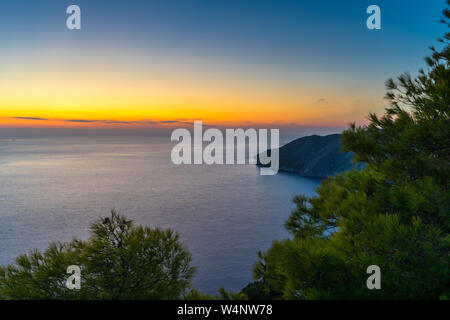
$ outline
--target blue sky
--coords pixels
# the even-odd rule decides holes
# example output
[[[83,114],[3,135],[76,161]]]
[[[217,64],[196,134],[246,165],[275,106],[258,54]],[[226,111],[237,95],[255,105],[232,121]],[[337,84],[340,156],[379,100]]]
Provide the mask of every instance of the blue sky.
[[[382,96],[386,79],[406,71],[414,72],[424,65],[423,59],[429,52],[427,48],[436,43],[435,39],[443,34],[445,28],[438,23],[445,0],[424,1],[420,0],[373,1],[357,0],[340,1],[324,0],[308,1],[278,0],[274,1],[262,0],[163,0],[153,1],[79,0],[65,1],[33,0],[2,0],[0,4],[0,68],[5,67],[9,72],[2,77],[19,75],[19,66],[48,63],[48,70],[55,67],[42,59],[42,55],[67,56],[68,61],[88,65],[102,60],[115,61],[108,68],[113,69],[123,61],[126,66],[118,67],[117,74],[132,77],[130,70],[166,59],[178,70],[201,70],[223,84],[231,71],[236,79],[249,79],[248,83],[270,77],[275,91],[277,87],[312,85],[304,91],[314,92],[308,100],[329,100],[337,105],[361,102],[366,105],[354,115],[359,121],[365,113],[383,108]],[[66,9],[69,4],[78,4],[82,11],[82,31],[70,31],[65,28]],[[366,28],[366,7],[374,3],[381,8],[382,30],[371,31]],[[351,101],[352,89],[359,90],[362,95]],[[302,122],[301,114],[292,114],[293,121]],[[10,97],[11,107],[24,108]],[[313,123],[322,123],[312,116],[303,118]],[[311,109],[311,104],[299,100],[298,104]],[[337,126],[348,120],[348,116],[343,115]],[[348,96],[348,102],[339,96],[339,92]],[[15,116],[30,116],[19,111]],[[324,120],[323,124],[333,124],[331,120]],[[293,99],[289,110],[298,102]],[[275,114],[267,116],[280,121]],[[279,95],[285,94],[280,88]],[[218,118],[229,117],[222,114]],[[347,113],[355,112],[350,108]]]
[[[68,36],[65,26],[65,8],[71,4],[80,5],[83,15],[82,44],[104,43],[115,44],[119,41],[131,46],[139,47],[155,45],[162,50],[173,50],[198,54],[211,54],[230,58],[255,60],[267,63],[299,63],[308,59],[313,65],[326,63],[333,57],[350,69],[354,60],[374,59],[391,53],[395,58],[415,62],[416,55],[412,52],[403,52],[404,48],[425,52],[427,47],[445,29],[437,23],[444,5],[444,0],[425,1],[421,0],[372,1],[356,0],[343,1],[323,0],[310,1],[280,0],[273,1],[261,0],[164,0],[152,1],[130,0],[126,1],[106,0],[51,1],[47,0],[26,1],[22,0],[2,0],[0,18],[0,36],[6,43],[24,47],[62,41]],[[365,29],[366,9],[371,4],[378,4],[382,11],[382,30],[374,32]]]

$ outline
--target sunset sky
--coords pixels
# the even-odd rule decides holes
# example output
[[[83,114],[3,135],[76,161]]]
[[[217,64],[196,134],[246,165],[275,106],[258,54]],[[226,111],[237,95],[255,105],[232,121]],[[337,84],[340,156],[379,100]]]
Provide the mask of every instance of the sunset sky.
[[[259,125],[340,127],[354,121],[361,123],[369,112],[381,112],[387,103],[383,100],[385,79],[407,71],[415,72],[424,65],[423,59],[428,53],[428,49],[443,32],[443,27],[438,23],[445,0],[371,1],[358,0],[346,1],[320,0],[313,1],[217,0],[191,0],[129,1],[99,0],[44,1],[0,0],[0,127],[107,127],[176,125],[200,119],[209,124],[226,125],[254,124]],[[71,4],[80,5],[82,12],[82,30],[72,32],[66,28],[66,7]],[[371,31],[366,28],[366,8],[372,4],[380,5],[382,15],[382,31]]]

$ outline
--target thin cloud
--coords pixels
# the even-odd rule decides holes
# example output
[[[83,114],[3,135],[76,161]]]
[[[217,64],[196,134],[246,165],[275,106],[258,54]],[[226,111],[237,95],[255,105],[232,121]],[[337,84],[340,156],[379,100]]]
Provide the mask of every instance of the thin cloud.
[[[54,121],[76,123],[85,123],[89,124],[94,123],[104,124],[108,124],[115,125],[113,124],[134,125],[148,125],[171,124],[181,124],[192,125],[192,122],[187,121],[175,120],[157,120],[147,119],[131,121],[116,120],[102,119],[57,119],[33,117],[22,117],[16,116],[18,117],[8,117],[11,119],[29,120],[48,121]]]
[[[94,123],[99,121],[95,120],[89,120],[73,119],[68,119],[64,120],[61,120],[67,122],[83,123]]]
[[[48,121],[49,119],[44,118],[32,117],[13,117],[14,119],[29,120],[35,120],[44,121]]]

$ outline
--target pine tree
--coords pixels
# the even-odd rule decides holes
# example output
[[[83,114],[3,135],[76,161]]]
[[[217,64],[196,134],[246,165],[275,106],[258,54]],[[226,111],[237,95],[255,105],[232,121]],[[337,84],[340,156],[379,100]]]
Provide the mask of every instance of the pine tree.
[[[355,153],[355,161],[365,163],[366,167],[360,171],[352,171],[324,180],[317,191],[318,195],[312,198],[299,196],[294,199],[297,207],[285,225],[293,238],[275,242],[254,267],[255,282],[251,293],[258,287],[261,292],[253,295],[262,294],[289,299],[436,299],[449,297],[450,277],[450,194],[449,190],[450,172],[450,51],[449,47],[450,33],[446,33],[440,41],[442,49],[431,47],[432,55],[426,59],[428,70],[421,70],[415,79],[408,74],[387,81],[387,99],[391,102],[383,116],[369,115],[370,125],[358,127],[353,124],[342,136],[344,149]],[[377,265],[381,268],[382,290],[368,290],[366,268],[371,265]],[[449,28],[450,10],[445,8],[442,22]]]
[[[86,241],[74,240],[69,243],[54,243],[43,253],[36,250],[17,258],[13,264],[0,268],[0,299],[37,299],[41,300],[52,299],[180,299],[190,290],[194,268],[190,266],[191,254],[179,243],[179,235],[170,230],[153,229],[140,226],[134,226],[133,222],[113,211],[110,216],[99,220],[91,225],[92,236]],[[69,276],[66,271],[69,265],[78,265],[81,270],[81,288],[77,290],[67,288],[66,281]]]

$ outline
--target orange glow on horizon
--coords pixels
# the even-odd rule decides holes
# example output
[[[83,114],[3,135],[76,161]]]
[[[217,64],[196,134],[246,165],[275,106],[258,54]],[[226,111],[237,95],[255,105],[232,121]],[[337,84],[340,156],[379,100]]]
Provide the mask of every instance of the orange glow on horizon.
[[[0,127],[109,127],[124,127],[158,125],[169,125],[168,122],[198,119],[210,124],[239,126],[250,123],[286,126],[291,125],[316,126],[344,126],[353,121],[363,121],[369,110],[377,112],[384,103],[382,99],[374,99],[373,89],[355,85],[350,88],[332,77],[310,81],[316,76],[311,74],[289,75],[272,70],[246,69],[244,65],[240,68],[206,62],[193,66],[187,60],[176,63],[161,58],[153,66],[141,65],[118,58],[88,58],[55,60],[47,53],[43,53],[41,58],[31,63],[23,57],[9,58],[19,60],[6,64],[3,73],[9,75],[0,79]],[[34,120],[30,118],[39,118],[43,120]]]

